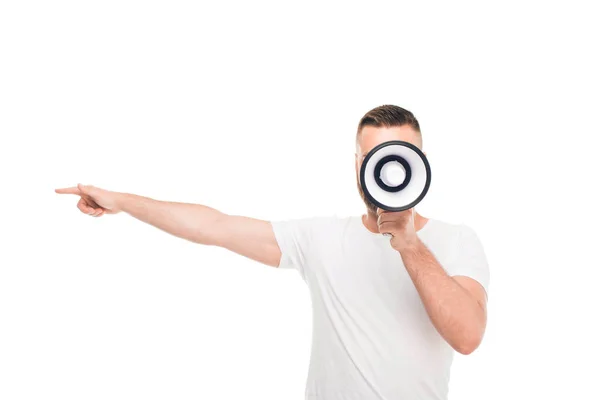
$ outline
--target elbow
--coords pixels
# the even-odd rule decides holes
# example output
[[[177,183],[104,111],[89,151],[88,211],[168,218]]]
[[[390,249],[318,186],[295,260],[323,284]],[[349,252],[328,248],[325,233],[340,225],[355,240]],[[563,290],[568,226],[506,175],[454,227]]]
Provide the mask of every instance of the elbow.
[[[190,240],[196,243],[208,246],[226,247],[227,241],[230,237],[227,231],[228,215],[215,210],[214,214],[204,222],[201,228],[193,232],[193,236]]]
[[[479,346],[482,340],[481,335],[474,335],[468,336],[463,338],[459,341],[453,346],[455,350],[459,353],[464,355],[468,355],[474,352]]]
[[[476,322],[474,320],[463,328],[461,334],[455,336],[455,340],[452,346],[457,352],[464,355],[468,355],[474,352],[481,344],[486,328],[486,320],[485,317]]]
[[[479,344],[465,343],[466,344],[461,343],[461,344],[455,346],[454,349],[459,353],[463,355],[468,355],[472,353],[477,348]]]

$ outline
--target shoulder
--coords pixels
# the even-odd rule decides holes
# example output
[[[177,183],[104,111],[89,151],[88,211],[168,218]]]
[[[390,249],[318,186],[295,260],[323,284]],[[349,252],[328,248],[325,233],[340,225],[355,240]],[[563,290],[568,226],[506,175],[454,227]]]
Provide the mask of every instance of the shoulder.
[[[481,247],[481,243],[475,229],[469,225],[464,223],[449,222],[437,219],[430,219],[422,231],[420,235],[424,240],[426,244],[430,245],[431,249],[435,249],[450,255],[451,254],[457,256],[460,249],[477,247]]]
[[[276,232],[296,232],[308,236],[315,237],[332,236],[339,232],[342,232],[352,225],[355,219],[360,217],[350,216],[326,215],[315,216],[298,218],[294,218],[282,220],[272,220],[271,223]]]
[[[334,235],[338,233],[342,233],[351,227],[360,217],[358,216],[323,215],[303,219],[304,223],[308,227],[313,230],[316,235],[328,235],[326,236]]]
[[[428,234],[426,235],[432,237],[448,239],[452,237],[458,237],[463,228],[463,224],[458,223],[454,223],[430,217],[428,221],[422,229],[423,233]]]
[[[431,239],[432,247],[445,250],[438,253],[442,256],[443,266],[449,275],[454,276],[460,275],[469,277],[479,282],[487,293],[489,285],[490,277],[489,266],[483,245],[478,235],[473,227],[464,223],[450,223],[437,221],[438,232],[445,232],[445,234]]]
[[[475,231],[471,226],[464,223],[449,222],[438,219],[430,218],[428,222],[424,227],[434,233],[441,234],[458,237],[463,236],[475,236],[477,235]]]

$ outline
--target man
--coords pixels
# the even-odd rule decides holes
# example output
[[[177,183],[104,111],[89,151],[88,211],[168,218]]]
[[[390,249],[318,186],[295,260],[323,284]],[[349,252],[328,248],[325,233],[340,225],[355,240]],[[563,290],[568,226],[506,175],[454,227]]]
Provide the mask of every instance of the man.
[[[219,246],[273,267],[296,269],[309,286],[313,308],[313,339],[305,399],[338,400],[363,400],[446,399],[453,351],[468,354],[475,350],[482,340],[486,324],[486,308],[489,270],[482,246],[473,230],[463,224],[451,224],[422,216],[413,209],[400,212],[384,212],[368,201],[358,183],[360,167],[366,154],[378,144],[391,140],[402,140],[423,148],[419,123],[411,112],[397,106],[385,105],[369,111],[359,122],[356,140],[356,169],[358,189],[367,209],[366,215],[350,217],[318,217],[272,222],[227,214],[203,205],[160,201],[132,194],[113,192],[86,185],[55,190],[81,196],[78,207],[82,212],[96,217],[123,211],[138,219],[179,237],[202,244]]]

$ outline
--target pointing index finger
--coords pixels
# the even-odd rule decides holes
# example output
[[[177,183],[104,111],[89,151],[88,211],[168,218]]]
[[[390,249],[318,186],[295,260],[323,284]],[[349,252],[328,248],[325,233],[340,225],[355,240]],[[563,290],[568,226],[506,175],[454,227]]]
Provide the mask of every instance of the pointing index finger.
[[[69,187],[67,188],[61,188],[55,189],[55,192],[61,194],[71,194],[80,195],[82,194],[78,187]]]

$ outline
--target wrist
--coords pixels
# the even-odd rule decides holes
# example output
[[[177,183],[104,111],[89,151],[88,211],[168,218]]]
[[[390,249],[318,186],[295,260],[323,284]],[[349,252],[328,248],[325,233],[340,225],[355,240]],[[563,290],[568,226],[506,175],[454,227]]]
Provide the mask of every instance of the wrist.
[[[131,212],[128,206],[130,203],[130,198],[131,196],[127,193],[119,192],[115,192],[115,198],[114,203],[118,211],[122,211],[127,213]]]
[[[407,253],[411,253],[418,252],[423,244],[419,238],[420,237],[416,236],[410,237],[400,238],[392,243],[392,247],[396,250],[402,254]]]

